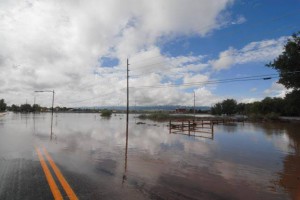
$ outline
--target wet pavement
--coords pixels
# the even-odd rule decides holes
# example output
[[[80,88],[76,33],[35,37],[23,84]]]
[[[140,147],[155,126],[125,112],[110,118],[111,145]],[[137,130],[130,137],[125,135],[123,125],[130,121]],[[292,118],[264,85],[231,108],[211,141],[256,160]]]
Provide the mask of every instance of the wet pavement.
[[[128,145],[126,149],[126,115],[114,115],[110,119],[102,118],[97,114],[55,114],[51,133],[51,115],[47,113],[35,114],[17,114],[10,113],[0,117],[0,199],[153,199],[300,199],[300,143],[299,124],[258,124],[242,123],[227,125],[215,125],[213,136],[200,134],[193,136],[169,133],[167,123],[159,123],[146,120],[142,121],[130,116]]]

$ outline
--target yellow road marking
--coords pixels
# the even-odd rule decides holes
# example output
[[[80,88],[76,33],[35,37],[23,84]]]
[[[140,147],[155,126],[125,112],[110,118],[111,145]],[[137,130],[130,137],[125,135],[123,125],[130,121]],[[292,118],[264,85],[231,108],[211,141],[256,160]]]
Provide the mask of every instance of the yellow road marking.
[[[41,165],[47,180],[53,195],[55,200],[63,200],[62,196],[55,182],[47,165],[39,149],[37,148],[36,147],[36,151],[38,155]]]
[[[78,200],[77,196],[76,195],[64,177],[59,169],[56,165],[51,157],[45,148],[44,146],[44,151],[45,155],[49,162],[57,177],[69,198],[71,200]]]

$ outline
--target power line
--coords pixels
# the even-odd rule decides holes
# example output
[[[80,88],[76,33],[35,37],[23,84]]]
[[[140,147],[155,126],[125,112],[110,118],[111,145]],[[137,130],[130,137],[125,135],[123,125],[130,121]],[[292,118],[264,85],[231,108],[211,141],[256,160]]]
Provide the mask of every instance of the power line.
[[[253,27],[263,24],[272,22],[285,18],[289,16],[298,15],[300,14],[300,9],[297,9],[292,12],[288,12],[280,16],[277,16],[273,18],[267,20],[261,21],[256,21],[256,23],[248,24],[248,26]],[[158,57],[162,56],[164,55],[157,55],[159,56],[155,56],[144,59],[141,59],[136,62],[132,62],[132,64],[135,64],[143,62],[145,60],[147,60]],[[207,25],[195,30],[195,32],[199,31],[200,33],[201,29],[204,30],[204,28],[214,27],[216,25],[214,24],[209,24],[211,25]],[[136,56],[140,54],[146,53],[144,51],[136,54],[134,55]],[[242,31],[236,31],[234,32],[230,32],[233,33],[241,32]]]
[[[238,56],[238,55],[246,53],[255,51],[266,48],[267,47],[274,46],[274,44],[270,44],[268,45],[267,45],[255,48],[256,49],[250,49],[246,51],[239,52],[229,55],[225,55],[218,57],[221,58],[233,56]],[[137,71],[150,67],[154,67],[152,66],[160,64],[169,62],[171,61],[161,61],[163,62],[154,63],[149,65],[145,65],[131,70],[132,71]],[[170,63],[169,64],[173,66],[175,66]]]
[[[233,78],[216,80],[199,82],[193,82],[182,84],[177,84],[159,85],[153,85],[147,86],[133,87],[136,88],[155,88],[172,87],[177,87],[190,86],[205,85],[212,84],[223,83],[239,81],[247,81],[258,80],[262,80],[265,78],[276,78],[279,76],[276,74],[265,74],[265,75],[247,76],[248,77]]]
[[[204,85],[213,84],[224,83],[237,82],[246,81],[263,80],[267,80],[275,78],[277,78],[280,76],[277,74],[266,74],[262,75],[258,75],[235,78],[232,78],[215,80],[199,82],[193,82],[181,84],[177,84],[159,85],[151,85],[147,86],[133,87],[134,88],[156,88],[175,87],[184,87],[191,86]],[[291,74],[300,73],[300,71],[294,71],[290,72],[285,72],[285,74]]]
[[[278,45],[273,43],[271,44],[270,44],[255,48],[256,49],[251,49],[244,51],[236,52],[230,55],[224,55],[218,57],[220,58],[233,57],[242,55],[243,54],[251,52],[254,52],[258,50],[264,49],[275,45]],[[165,63],[169,62],[168,61],[164,61],[162,62],[156,63],[148,65],[143,66],[136,69],[130,70],[132,71],[136,71],[144,69],[149,67],[153,67],[149,70],[152,70],[154,65]],[[151,71],[146,71],[146,73],[138,74],[133,76],[138,77],[144,75],[148,75]],[[171,69],[159,69],[160,73],[162,71],[170,70]],[[173,64],[169,63],[167,64],[171,64],[169,65],[174,66]],[[179,67],[178,69],[180,69]]]

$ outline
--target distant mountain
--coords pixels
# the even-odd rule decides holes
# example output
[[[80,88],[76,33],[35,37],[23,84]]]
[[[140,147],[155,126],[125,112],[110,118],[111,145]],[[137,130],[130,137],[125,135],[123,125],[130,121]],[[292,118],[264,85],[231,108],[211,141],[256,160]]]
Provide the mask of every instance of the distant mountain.
[[[166,111],[174,111],[178,108],[193,109],[195,108],[192,106],[188,106],[172,105],[161,105],[159,106],[130,106],[129,109],[131,110],[135,110],[142,111],[140,110],[151,111],[159,110]],[[89,109],[102,109],[119,110],[126,110],[126,106],[98,106],[94,107],[82,107],[80,108]],[[206,106],[196,106],[195,109],[205,111],[210,110],[210,107]]]

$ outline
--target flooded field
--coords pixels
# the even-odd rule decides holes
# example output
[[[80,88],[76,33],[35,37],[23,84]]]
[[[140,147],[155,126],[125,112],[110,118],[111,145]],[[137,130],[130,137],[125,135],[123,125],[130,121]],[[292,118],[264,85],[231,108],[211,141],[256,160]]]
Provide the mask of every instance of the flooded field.
[[[128,133],[128,148],[126,148],[126,116],[119,114],[113,116],[109,119],[102,118],[99,114],[55,114],[51,128],[51,114],[47,113],[37,114],[17,114],[9,113],[0,117],[0,199],[18,199],[34,197],[30,196],[33,189],[37,194],[39,189],[36,185],[45,183],[44,191],[48,191],[46,180],[41,172],[41,181],[36,175],[40,167],[35,148],[46,148],[75,192],[79,199],[252,199],[300,199],[300,125],[290,123],[265,123],[261,124],[245,123],[239,123],[227,125],[215,125],[213,135],[208,134],[184,135],[179,132],[175,134],[169,132],[168,124],[136,119],[132,114],[130,118]]]

